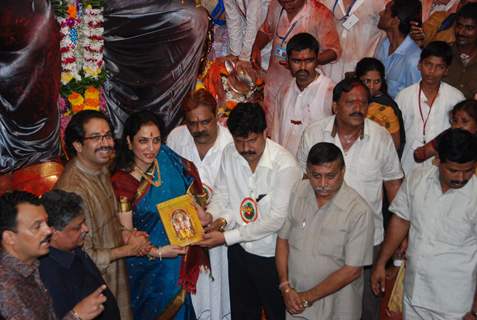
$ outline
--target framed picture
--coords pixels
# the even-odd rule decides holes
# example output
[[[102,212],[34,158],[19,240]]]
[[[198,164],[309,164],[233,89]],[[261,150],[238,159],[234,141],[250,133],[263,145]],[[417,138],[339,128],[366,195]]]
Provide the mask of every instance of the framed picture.
[[[160,203],[156,206],[170,242],[172,245],[185,246],[201,241],[204,233],[202,226],[199,219],[197,211],[193,203],[192,197],[188,194]]]

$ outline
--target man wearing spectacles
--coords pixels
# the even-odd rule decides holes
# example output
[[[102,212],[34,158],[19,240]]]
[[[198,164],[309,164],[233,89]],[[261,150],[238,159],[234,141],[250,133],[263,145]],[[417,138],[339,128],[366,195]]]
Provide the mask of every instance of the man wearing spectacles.
[[[117,214],[119,206],[114,195],[108,167],[114,154],[114,140],[111,127],[107,118],[104,114],[98,111],[87,110],[74,114],[65,131],[65,140],[66,150],[71,158],[57,184],[55,188],[77,193],[83,199],[86,222],[89,232],[85,237],[84,248],[96,264],[111,291],[115,295],[120,311],[121,319],[132,319],[129,303],[129,292],[127,282],[126,266],[121,258],[146,254],[150,246],[146,236],[142,233],[123,229]]]

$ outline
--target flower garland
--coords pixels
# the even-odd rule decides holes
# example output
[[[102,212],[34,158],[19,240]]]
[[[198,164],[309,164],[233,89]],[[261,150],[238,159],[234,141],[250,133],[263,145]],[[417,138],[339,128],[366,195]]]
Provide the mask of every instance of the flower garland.
[[[53,0],[53,4],[59,25],[61,38],[60,44],[61,62],[61,94],[59,105],[64,117],[68,117],[77,112],[88,109],[99,110],[104,108],[104,103],[101,98],[101,86],[105,77],[103,55],[104,42],[103,35],[103,0]]]

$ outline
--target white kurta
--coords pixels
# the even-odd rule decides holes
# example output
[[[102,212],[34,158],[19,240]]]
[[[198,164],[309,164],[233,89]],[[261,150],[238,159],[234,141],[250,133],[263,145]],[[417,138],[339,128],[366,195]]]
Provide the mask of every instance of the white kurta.
[[[220,246],[209,250],[211,269],[214,280],[213,282],[208,273],[200,273],[197,285],[197,293],[191,296],[195,312],[198,320],[214,320],[231,319],[230,308],[229,283],[228,278],[227,250],[225,246]],[[203,159],[201,160],[192,136],[186,126],[182,125],[174,129],[169,135],[167,141],[169,147],[181,156],[193,162],[197,168],[201,179],[204,185],[213,193],[213,188],[220,166],[223,151],[226,145],[233,141],[228,129],[219,125],[218,136],[214,144]]]
[[[397,153],[391,137],[387,130],[371,120],[365,118],[364,130],[363,137],[354,142],[347,152],[344,152],[338,134],[333,135],[333,128],[335,120],[335,116],[318,121],[312,124],[304,131],[297,154],[298,161],[304,171],[306,167],[306,161],[309,151],[313,145],[319,142],[327,142],[332,143],[339,147],[343,153],[346,169],[344,178],[347,184],[360,194],[368,203],[373,210],[375,215],[375,226],[374,245],[378,245],[383,241],[384,235],[382,208],[383,194],[383,182],[393,180],[401,179],[403,175]]]
[[[396,98],[396,102],[401,110],[403,118],[406,138],[406,142],[402,156],[402,166],[406,176],[410,174],[414,167],[418,165],[415,161],[413,156],[414,150],[435,138],[439,134],[450,126],[449,117],[449,113],[457,103],[465,99],[462,93],[457,89],[444,82],[442,82],[437,96],[431,109],[424,93],[421,94],[421,112],[419,108],[419,82],[402,90]]]
[[[270,0],[224,0],[225,13],[226,17],[229,40],[230,53],[239,57],[240,60],[246,61],[250,61],[252,47],[259,29],[266,17],[267,12]],[[268,68],[268,61],[270,57],[271,47],[271,43],[262,50],[262,60]]]
[[[273,117],[273,122],[272,139],[282,145],[293,154],[296,154],[303,131],[313,122],[328,117],[332,115],[332,94],[334,85],[333,81],[324,75],[321,75],[311,83],[302,91],[298,87],[294,78],[280,90],[280,94],[278,100],[277,109]]]
[[[341,57],[335,62],[322,67],[323,72],[336,83],[342,80],[346,72],[350,72],[355,70],[356,64],[359,60],[365,57],[372,57],[380,40],[385,34],[377,28],[379,17],[379,12],[384,11],[385,4],[389,0],[356,0],[349,13],[349,17],[355,16],[358,20],[352,27],[348,28],[344,24],[347,19],[345,18],[347,11],[344,7],[343,0],[322,0],[321,2],[330,10],[333,12],[334,19],[340,39],[341,46],[343,49]]]
[[[434,166],[418,167],[410,176],[406,178],[389,209],[398,216],[410,222],[409,241],[404,289],[405,300],[409,301],[411,305],[423,308],[433,313],[460,314],[456,318],[446,317],[444,319],[462,319],[472,308],[477,275],[477,176],[473,176],[464,187],[457,189],[451,189],[443,194],[439,178],[438,168]],[[442,319],[437,316],[432,316],[432,319]],[[405,312],[404,319],[410,318]]]

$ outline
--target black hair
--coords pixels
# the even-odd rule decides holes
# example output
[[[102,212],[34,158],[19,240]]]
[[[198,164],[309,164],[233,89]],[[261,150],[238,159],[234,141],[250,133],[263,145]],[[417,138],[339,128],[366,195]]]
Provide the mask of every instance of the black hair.
[[[344,168],[345,164],[343,155],[340,149],[335,145],[331,143],[325,142],[321,142],[314,145],[310,150],[307,159],[307,165],[320,165],[336,161],[337,159],[339,162],[340,168]]]
[[[393,17],[397,17],[400,21],[399,26],[399,31],[404,35],[408,35],[410,31],[411,26],[410,22],[413,21],[421,22],[422,6],[419,0],[393,0],[391,4],[391,12]]]
[[[145,110],[133,113],[129,116],[124,125],[123,133],[121,139],[119,143],[119,147],[115,164],[115,170],[121,169],[128,171],[130,170],[134,162],[134,155],[133,151],[129,149],[127,138],[129,137],[130,141],[133,141],[134,137],[141,128],[143,126],[147,124],[153,124],[158,127],[162,139],[163,125],[161,119],[154,113],[150,111]]]
[[[234,137],[247,137],[251,133],[263,133],[266,129],[266,122],[265,113],[260,104],[256,103],[238,103],[236,107],[230,112],[229,117],[227,121],[227,125],[230,132]]]
[[[351,91],[354,87],[361,86],[364,88],[368,96],[368,101],[371,97],[371,95],[369,89],[360,79],[354,78],[346,78],[337,83],[333,90],[333,102],[338,102],[341,97],[343,93],[343,92],[347,93]]]
[[[286,48],[287,56],[290,56],[292,51],[302,51],[308,49],[314,52],[318,55],[320,47],[318,42],[314,36],[308,33],[298,33],[291,38],[288,42]]]
[[[355,70],[355,74],[358,79],[365,75],[370,71],[376,71],[380,74],[381,80],[381,93],[387,93],[387,84],[385,78],[385,67],[383,63],[378,59],[371,57],[365,57],[360,60],[357,64]]]
[[[458,12],[456,14],[456,19],[461,18],[468,19],[472,19],[477,25],[477,3],[467,3],[467,4],[460,8]]]
[[[105,120],[108,124],[111,130],[114,130],[109,120],[105,114],[99,111],[93,110],[83,110],[73,115],[65,130],[65,142],[66,150],[69,156],[72,157],[76,156],[77,153],[73,145],[74,142],[78,142],[83,143],[85,135],[84,125],[92,119],[101,119]]]
[[[445,63],[449,67],[452,62],[452,56],[453,58],[452,50],[451,46],[447,43],[443,41],[432,41],[421,51],[420,58],[420,62],[429,57],[433,56],[441,58]]]
[[[80,196],[73,192],[68,192],[55,189],[44,194],[41,199],[42,202],[48,215],[48,225],[60,231],[74,219],[83,213],[82,208],[82,204],[83,202]]]
[[[452,110],[450,112],[451,119],[457,112],[462,111],[469,115],[474,121],[476,124],[477,122],[477,101],[472,99],[468,99],[460,102],[456,104]]]
[[[449,161],[459,163],[466,163],[474,161],[477,161],[477,137],[466,130],[460,129],[449,129],[440,134],[437,143],[437,150],[440,162],[445,162]]]
[[[38,197],[31,193],[23,191],[11,191],[13,192],[8,192],[0,196],[0,239],[2,238],[3,232],[8,230],[16,232],[17,222],[18,209],[18,205],[25,203],[37,206],[42,205],[41,201]]]

